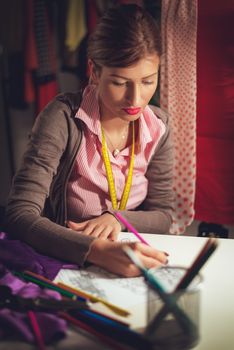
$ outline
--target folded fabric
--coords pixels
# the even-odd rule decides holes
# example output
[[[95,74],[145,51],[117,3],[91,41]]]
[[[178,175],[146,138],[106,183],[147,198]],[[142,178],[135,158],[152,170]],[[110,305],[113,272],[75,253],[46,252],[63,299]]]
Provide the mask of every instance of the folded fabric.
[[[74,264],[68,264],[63,261],[37,253],[34,249],[25,243],[14,239],[10,239],[6,233],[2,232],[0,234],[0,262],[10,270],[27,270],[31,271],[48,278],[49,279],[53,280],[61,268],[78,268],[78,266]]]
[[[0,232],[0,284],[11,288],[12,293],[25,298],[33,298],[40,297],[57,299],[61,299],[61,295],[57,292],[46,288],[42,288],[35,284],[23,281],[10,272],[12,270],[20,271],[25,270],[29,270],[46,277],[52,280],[61,268],[77,268],[77,265],[69,264],[69,265],[62,261],[39,254],[30,246],[20,241],[11,239],[4,232]],[[26,311],[20,312],[4,308],[0,310],[0,339],[22,340],[28,342],[35,342],[34,334]],[[49,344],[65,336],[67,327],[66,321],[58,317],[56,313],[35,312],[36,316],[45,344]]]
[[[0,310],[0,339],[22,340],[29,342],[35,342],[34,334],[31,328],[30,322],[26,312],[20,312],[4,308]],[[40,287],[30,282],[25,282],[16,277],[1,264],[0,265],[0,284],[11,288],[12,293],[25,298],[32,298],[41,297],[46,298],[61,299],[61,295],[57,292],[52,290],[40,288]],[[67,327],[66,322],[54,313],[36,312],[36,317],[45,343],[50,343],[65,336]]]
[[[35,342],[35,337],[31,327],[29,319],[26,313],[22,313],[14,311],[7,309],[2,309],[0,312],[0,339],[9,340],[18,340],[33,343]],[[37,320],[42,336],[44,343],[49,344],[53,342],[57,341],[61,339],[66,335],[66,331],[67,327],[66,322],[62,319],[54,315],[48,313],[36,312],[36,316]]]

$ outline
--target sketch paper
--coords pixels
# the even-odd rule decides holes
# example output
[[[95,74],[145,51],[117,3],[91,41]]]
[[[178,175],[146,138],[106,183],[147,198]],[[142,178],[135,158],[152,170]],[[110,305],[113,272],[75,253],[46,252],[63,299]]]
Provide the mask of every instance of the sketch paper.
[[[96,266],[91,266],[77,270],[63,269],[59,272],[54,281],[55,283],[61,282],[75,288],[78,288],[108,301],[116,305],[126,309],[130,306],[139,304],[146,303],[146,293],[147,289],[143,277],[126,278],[118,276]],[[130,241],[139,241],[132,233],[125,232],[120,234],[118,240],[123,242]]]
[[[143,304],[146,305],[147,301],[147,286],[143,277],[135,277],[131,278],[121,277],[111,273],[99,267],[93,265],[86,268],[82,268],[78,270],[63,269],[59,272],[54,281],[56,283],[60,282],[72,287],[77,288],[99,297],[122,308],[127,309],[135,305]],[[168,270],[158,271],[155,272],[168,291],[172,291],[178,281],[181,277],[181,272],[175,276],[173,270],[172,272]],[[138,241],[138,239],[131,233],[126,232],[119,235],[119,241],[125,242],[128,241]]]
[[[125,309],[132,305],[146,302],[146,287],[144,282],[143,277],[129,278],[125,278],[117,276],[106,271],[96,266],[92,266],[85,269],[75,270],[61,270],[57,276],[55,282],[61,282],[68,285],[72,287],[81,289],[110,302]]]

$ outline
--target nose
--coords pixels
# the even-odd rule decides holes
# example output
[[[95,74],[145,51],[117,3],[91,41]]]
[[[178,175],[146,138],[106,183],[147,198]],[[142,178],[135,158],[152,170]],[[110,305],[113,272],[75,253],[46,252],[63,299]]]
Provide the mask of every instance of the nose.
[[[141,90],[139,85],[137,84],[132,84],[128,86],[128,88],[126,92],[126,99],[129,105],[133,107],[137,107],[140,106],[141,94]]]

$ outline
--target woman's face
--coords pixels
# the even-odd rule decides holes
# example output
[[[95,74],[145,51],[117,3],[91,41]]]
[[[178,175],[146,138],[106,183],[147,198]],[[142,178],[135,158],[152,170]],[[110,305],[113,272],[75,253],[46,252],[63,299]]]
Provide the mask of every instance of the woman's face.
[[[119,118],[125,121],[132,121],[138,119],[140,115],[152,97],[156,89],[158,80],[159,58],[157,54],[148,55],[132,65],[124,68],[102,67],[101,71],[95,75],[95,82],[97,85],[97,89],[100,106],[101,119],[108,119]]]

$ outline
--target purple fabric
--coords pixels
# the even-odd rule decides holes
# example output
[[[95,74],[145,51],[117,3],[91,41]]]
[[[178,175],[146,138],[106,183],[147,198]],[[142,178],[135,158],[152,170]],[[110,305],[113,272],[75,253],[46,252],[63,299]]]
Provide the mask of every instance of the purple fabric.
[[[0,310],[0,339],[16,339],[26,341],[31,343],[35,342],[34,334],[31,327],[27,312],[19,312],[11,310],[5,308]],[[25,298],[43,297],[48,299],[51,298],[59,300],[61,299],[61,295],[57,292],[49,289],[42,288],[30,282],[25,282],[13,275],[2,265],[0,265],[0,285],[4,285],[10,287],[13,293]],[[55,314],[42,312],[35,312],[37,321],[41,331],[44,342],[48,344],[65,336],[67,327],[66,322]]]
[[[0,276],[0,285],[4,285],[10,287],[13,293],[25,298],[34,298],[38,297],[38,296],[47,298],[47,299],[51,297],[51,298],[59,300],[61,299],[61,295],[57,292],[53,290],[42,288],[35,284],[30,282],[25,282],[10,273],[9,271],[5,270],[5,273],[2,273],[2,276]],[[4,271],[4,267],[0,265],[1,271],[1,272]]]
[[[0,339],[20,340],[32,343],[36,342],[35,341],[35,337],[31,327],[29,319],[26,313],[21,313],[6,309],[2,309],[0,313]],[[36,315],[37,320],[43,339],[46,344],[50,344],[51,342],[59,340],[65,336],[67,327],[66,323],[63,319],[59,318],[54,315],[47,313],[37,312]]]
[[[34,341],[34,337],[30,328],[27,318],[26,314],[12,311],[7,309],[2,309],[0,312],[0,339],[4,339],[19,340],[25,341],[33,343]]]
[[[57,274],[61,268],[77,268],[77,265],[67,264],[56,259],[41,255],[28,245],[18,240],[12,240],[8,238],[7,234],[0,232],[0,285],[4,285],[10,287],[13,293],[25,298],[43,297],[61,300],[61,296],[58,292],[48,289],[42,288],[37,285],[30,282],[25,282],[12,274],[9,270],[28,270],[44,276],[52,280]],[[13,311],[5,308],[0,310],[0,339],[16,339],[31,342],[35,342],[35,338],[33,333],[27,313]],[[45,343],[48,344],[65,336],[67,326],[66,322],[55,314],[42,312],[36,312],[36,317]]]
[[[5,265],[8,269],[13,270],[29,270],[50,279],[53,280],[61,268],[78,268],[78,266],[73,264],[68,264],[63,261],[58,260],[54,258],[39,254],[31,247],[25,243],[18,240],[9,239],[6,233],[0,232],[0,262]]]

